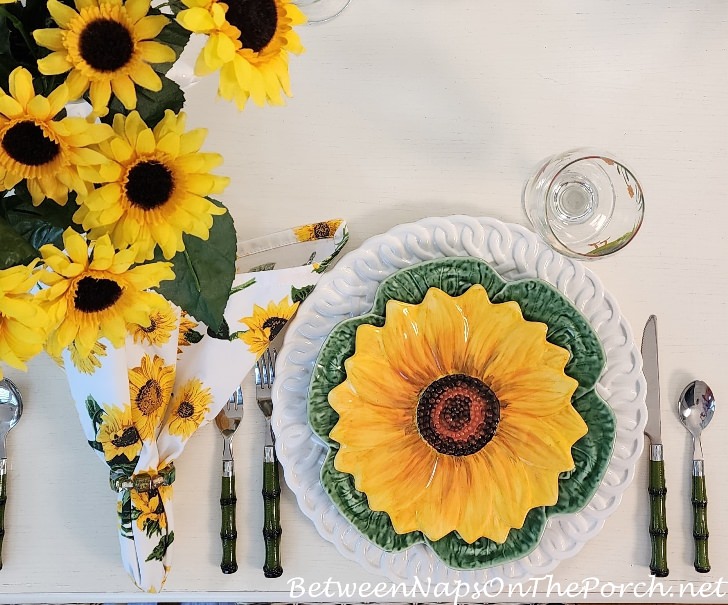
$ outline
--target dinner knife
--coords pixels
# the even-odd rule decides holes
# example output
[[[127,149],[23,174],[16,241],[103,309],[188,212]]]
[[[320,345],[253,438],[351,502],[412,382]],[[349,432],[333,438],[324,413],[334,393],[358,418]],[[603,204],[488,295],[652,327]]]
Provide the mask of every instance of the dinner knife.
[[[667,530],[665,503],[667,490],[665,480],[662,439],[661,438],[660,399],[657,334],[657,317],[651,314],[644,328],[641,350],[643,361],[643,370],[647,385],[646,399],[648,416],[645,433],[651,439],[648,488],[650,499],[650,522],[649,531],[651,538],[651,557],[650,568],[651,574],[660,577],[665,577],[669,574],[666,551]]]

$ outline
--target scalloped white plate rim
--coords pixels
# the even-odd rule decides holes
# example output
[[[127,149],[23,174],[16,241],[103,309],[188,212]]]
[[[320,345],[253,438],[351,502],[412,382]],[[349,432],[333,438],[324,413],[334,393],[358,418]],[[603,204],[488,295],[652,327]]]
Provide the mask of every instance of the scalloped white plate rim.
[[[560,561],[576,555],[588,540],[594,537],[617,507],[634,476],[635,465],[644,445],[646,383],[642,373],[642,360],[629,325],[620,312],[616,302],[589,268],[556,252],[525,227],[486,217],[455,216],[426,218],[413,223],[402,224],[365,241],[359,248],[346,254],[320,281],[292,319],[278,358],[273,395],[274,404],[273,419],[277,451],[288,487],[294,492],[302,512],[313,521],[318,532],[344,556],[362,565],[367,571],[382,574],[394,582],[455,582],[522,581],[551,572]],[[599,394],[612,408],[618,423],[615,445],[608,469],[591,502],[579,512],[550,517],[536,549],[516,561],[476,570],[456,570],[445,565],[426,544],[418,544],[398,553],[386,552],[368,540],[338,510],[320,484],[320,471],[327,449],[307,425],[307,395],[313,364],[328,333],[341,320],[369,312],[378,283],[397,270],[432,258],[470,256],[486,260],[504,279],[539,278],[552,284],[585,315],[599,336],[607,355],[606,367],[596,387]]]

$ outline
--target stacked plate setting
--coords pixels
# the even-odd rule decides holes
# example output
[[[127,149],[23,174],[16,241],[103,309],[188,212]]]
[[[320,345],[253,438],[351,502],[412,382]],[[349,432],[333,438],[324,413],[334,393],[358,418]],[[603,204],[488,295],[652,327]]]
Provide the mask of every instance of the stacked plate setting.
[[[320,534],[335,545],[343,555],[395,581],[486,582],[497,578],[516,582],[551,571],[560,560],[573,556],[599,531],[633,477],[635,463],[642,450],[642,432],[646,418],[641,360],[630,330],[613,299],[603,289],[597,278],[581,265],[550,250],[528,230],[488,218],[458,217],[428,219],[397,227],[364,243],[360,248],[344,257],[303,304],[289,329],[279,361],[274,397],[274,422],[279,457],[287,480],[305,514],[313,520]],[[454,297],[476,283],[482,283],[493,302],[518,301],[525,319],[549,324],[548,339],[572,353],[565,372],[580,382],[572,401],[590,429],[572,450],[577,470],[561,479],[557,506],[532,509],[522,530],[512,530],[503,545],[482,538],[469,546],[454,532],[437,541],[428,542],[418,531],[400,535],[386,530],[387,514],[368,511],[365,496],[354,489],[352,478],[335,470],[332,461],[338,445],[327,437],[337,414],[326,405],[327,392],[345,377],[343,362],[353,351],[353,334],[360,323],[382,323],[387,299],[418,303],[430,285],[442,289]],[[603,349],[605,363],[602,372],[596,348]],[[320,372],[322,367],[337,369],[339,377]],[[326,349],[325,343],[332,332],[337,345]]]

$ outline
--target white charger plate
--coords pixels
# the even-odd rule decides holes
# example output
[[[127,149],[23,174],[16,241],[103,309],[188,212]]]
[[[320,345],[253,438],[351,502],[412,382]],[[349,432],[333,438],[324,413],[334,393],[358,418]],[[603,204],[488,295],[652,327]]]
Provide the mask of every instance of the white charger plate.
[[[606,519],[615,511],[634,475],[635,464],[642,452],[647,414],[645,401],[646,385],[642,372],[642,359],[627,321],[621,315],[616,301],[605,291],[595,274],[578,262],[556,253],[528,229],[489,218],[455,216],[429,218],[413,223],[400,225],[363,243],[360,248],[345,255],[330,272],[323,276],[310,296],[302,304],[287,331],[285,343],[279,355],[273,392],[273,421],[278,456],[284,470],[286,483],[294,493],[302,512],[313,521],[320,535],[334,545],[342,555],[361,564],[366,570],[382,574],[394,582],[420,581],[478,583],[500,580],[507,582],[522,581],[551,572],[560,561],[576,555],[586,542],[600,531]],[[606,366],[595,390],[611,406],[617,421],[615,446],[606,474],[589,504],[577,513],[551,517],[535,550],[515,561],[479,570],[455,570],[445,565],[428,546],[419,543],[398,554],[387,552],[370,542],[339,512],[320,484],[320,470],[328,449],[314,434],[307,422],[307,393],[314,363],[326,337],[340,321],[369,312],[380,281],[399,270],[433,258],[470,256],[483,259],[505,279],[539,278],[552,284],[585,315],[599,337],[606,353]]]

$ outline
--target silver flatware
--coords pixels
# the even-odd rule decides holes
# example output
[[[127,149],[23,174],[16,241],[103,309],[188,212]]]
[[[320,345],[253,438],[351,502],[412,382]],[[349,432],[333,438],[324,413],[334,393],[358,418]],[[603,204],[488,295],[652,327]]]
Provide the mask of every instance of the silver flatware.
[[[661,434],[660,395],[657,332],[657,318],[652,314],[645,325],[642,342],[643,370],[647,385],[646,397],[648,417],[645,432],[651,442],[649,469],[650,522],[649,532],[651,537],[651,555],[650,570],[652,575],[663,578],[669,574],[666,551],[666,541],[668,533],[665,505],[667,491],[665,481],[663,450]]]
[[[693,381],[687,385],[681,394],[678,403],[679,418],[693,438],[692,486],[691,497],[693,512],[693,534],[695,545],[694,569],[701,573],[708,573],[711,568],[709,561],[708,550],[707,496],[705,483],[704,462],[701,440],[701,433],[708,426],[712,419],[715,411],[715,400],[711,389],[704,381]]]
[[[20,419],[23,409],[21,394],[13,382],[7,378],[0,381],[0,569],[2,569],[2,545],[5,533],[4,522],[5,507],[7,500],[7,465],[6,442],[7,435]]]
[[[258,361],[255,368],[256,396],[257,402],[265,418],[266,425],[265,434],[263,479],[264,517],[263,532],[265,547],[264,575],[271,578],[281,576],[283,571],[280,556],[280,540],[282,532],[280,524],[280,483],[278,461],[275,450],[275,439],[271,425],[271,418],[273,407],[271,391],[275,375],[275,365],[278,351],[271,346]]]
[[[223,437],[222,472],[222,481],[220,502],[221,506],[222,520],[220,536],[222,541],[222,554],[221,569],[224,574],[234,574],[238,568],[236,557],[236,541],[237,537],[236,522],[236,497],[234,464],[232,439],[243,417],[244,408],[242,388],[239,386],[216,417],[215,422]]]

